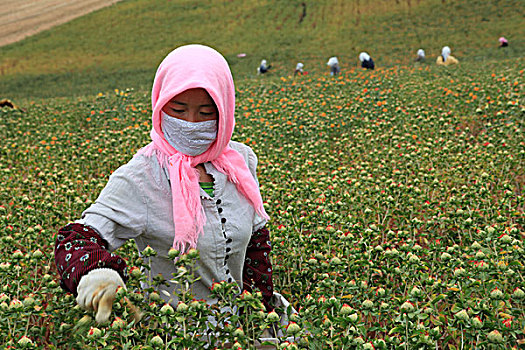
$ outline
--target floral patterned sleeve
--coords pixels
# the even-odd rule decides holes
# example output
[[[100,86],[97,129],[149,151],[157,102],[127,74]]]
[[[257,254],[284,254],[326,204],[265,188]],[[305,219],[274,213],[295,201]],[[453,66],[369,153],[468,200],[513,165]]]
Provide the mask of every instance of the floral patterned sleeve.
[[[272,311],[271,299],[273,295],[272,265],[269,259],[271,250],[270,234],[267,228],[265,226],[253,233],[247,248],[243,272],[243,286],[245,290],[252,291],[257,288],[263,294],[263,302],[268,312]]]
[[[71,223],[60,229],[56,236],[55,247],[55,261],[57,269],[61,277],[61,284],[62,288],[76,295],[77,286],[80,281],[81,277],[90,271],[97,268],[110,268],[116,270],[126,282],[127,278],[127,266],[124,259],[108,251],[108,243],[92,228],[88,226],[76,223]]]

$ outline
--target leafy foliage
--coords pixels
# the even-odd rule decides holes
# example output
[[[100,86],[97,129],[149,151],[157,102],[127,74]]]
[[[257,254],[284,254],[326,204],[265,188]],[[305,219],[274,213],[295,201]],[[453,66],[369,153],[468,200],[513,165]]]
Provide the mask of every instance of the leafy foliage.
[[[324,73],[262,81],[245,81],[238,84],[236,140],[252,146],[259,157],[259,181],[271,222],[275,286],[301,313],[284,332],[294,339],[282,340],[279,348],[351,348],[369,349],[521,347],[525,340],[524,289],[524,127],[523,72],[519,60],[504,67],[489,64],[442,70],[428,65],[382,69],[372,72],[349,68],[335,78]],[[25,111],[0,109],[1,160],[0,245],[4,253],[0,259],[0,344],[6,347],[67,348],[193,348],[208,327],[208,316],[227,317],[216,330],[216,346],[229,342],[247,349],[274,318],[261,313],[257,295],[235,295],[226,283],[214,291],[221,296],[219,306],[209,308],[186,293],[180,298],[185,306],[167,308],[153,289],[139,293],[138,285],[148,267],[147,256],[139,259],[132,241],[119,250],[132,267],[140,268],[115,307],[115,319],[108,325],[95,325],[90,315],[77,308],[73,296],[60,290],[53,262],[53,237],[58,228],[75,218],[95,200],[111,172],[126,161],[149,140],[151,110],[145,93],[127,90],[74,99],[55,99],[24,105]],[[145,312],[143,321],[134,324],[124,296]],[[191,277],[185,266],[193,260],[181,257],[179,274],[174,277],[182,286]],[[223,314],[221,307],[245,306],[244,316]]]

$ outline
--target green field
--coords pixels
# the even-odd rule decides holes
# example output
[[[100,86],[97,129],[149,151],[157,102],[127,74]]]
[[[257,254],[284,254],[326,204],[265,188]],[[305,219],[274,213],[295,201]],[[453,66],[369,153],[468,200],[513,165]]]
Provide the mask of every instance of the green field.
[[[276,0],[181,0],[168,2],[159,0],[126,0],[14,44],[2,47],[0,55],[0,98],[23,99],[31,97],[85,96],[120,88],[149,89],[157,66],[165,55],[174,47],[187,43],[203,43],[214,47],[227,57],[237,81],[254,78],[258,64],[264,58],[273,65],[271,76],[275,78],[292,73],[297,62],[302,61],[309,72],[325,72],[327,59],[335,54],[339,57],[343,70],[357,66],[359,52],[368,50],[378,67],[390,67],[401,64],[408,65],[413,62],[417,49],[424,47],[430,62],[434,62],[443,45],[450,45],[453,54],[467,65],[492,60],[513,59],[525,56],[524,2],[520,0],[376,0],[371,3],[357,0],[330,0],[304,1],[307,15],[300,21],[303,10],[302,1]],[[504,50],[497,50],[498,39],[502,34],[509,39],[510,46]],[[237,53],[247,53],[246,58],[238,58]]]
[[[502,67],[439,69],[435,67],[397,67],[374,72],[349,70],[335,80],[325,73],[271,82],[238,84],[237,125],[235,139],[253,147],[259,157],[259,180],[271,221],[275,286],[301,310],[297,343],[310,348],[348,348],[363,342],[379,348],[466,348],[509,347],[523,344],[525,320],[524,311],[523,247],[524,129],[523,71],[517,63]],[[134,301],[151,317],[146,324],[132,325],[124,307],[117,308],[117,315],[128,322],[128,327],[98,326],[99,337],[85,337],[93,323],[57,285],[53,259],[53,235],[60,226],[74,219],[95,199],[111,171],[129,159],[149,138],[150,107],[145,93],[118,91],[94,97],[52,100],[28,105],[26,113],[2,109],[2,189],[1,195],[2,243],[0,310],[0,344],[16,343],[24,334],[41,346],[89,348],[149,344],[154,336],[176,330],[178,346],[195,344],[170,322],[186,317],[189,329],[199,330],[197,319],[204,317],[197,304],[190,313],[177,312],[169,318],[161,313],[159,305],[131,292]],[[250,323],[265,324],[255,312],[243,325],[246,334],[233,339],[234,329],[222,330],[222,338],[248,345]],[[131,243],[118,252],[129,258],[131,266],[141,266]]]
[[[315,30],[302,29],[297,22],[301,2],[237,1],[169,2],[167,6],[182,8],[191,15],[169,18],[159,2],[137,0],[124,2],[2,49],[0,96],[12,99],[21,109],[0,108],[1,165],[0,214],[0,347],[54,349],[201,349],[208,316],[229,317],[230,325],[216,330],[216,347],[237,342],[234,348],[248,349],[271,319],[261,311],[257,296],[234,296],[226,284],[214,290],[223,298],[216,308],[208,308],[185,292],[183,307],[169,310],[154,292],[145,297],[137,288],[144,276],[136,271],[128,284],[127,297],[145,313],[142,322],[135,324],[121,294],[114,306],[115,318],[105,325],[96,325],[91,313],[79,310],[73,297],[60,289],[52,255],[56,230],[76,218],[96,199],[112,171],[129,160],[138,149],[148,143],[151,124],[150,84],[157,64],[169,50],[167,26],[180,20],[188,29],[193,24],[193,36],[177,32],[169,40],[175,43],[201,41],[219,48],[229,60],[236,77],[237,97],[235,140],[251,146],[259,157],[258,177],[265,206],[269,214],[275,287],[300,311],[294,326],[283,330],[291,340],[278,345],[278,349],[519,349],[525,345],[525,200],[525,117],[523,39],[523,6],[517,1],[379,1],[377,7],[345,1],[307,2],[307,15],[301,24]],[[460,60],[460,66],[443,68],[432,63],[414,64],[412,57],[419,46],[425,47],[429,57],[437,54],[442,45],[433,34],[438,32]],[[374,72],[355,67],[366,23],[380,23],[384,31],[371,31],[365,46],[380,67]],[[147,257],[140,259],[132,241],[118,250],[131,267],[147,267]],[[322,43],[322,28],[338,25],[341,29],[332,33],[330,54],[313,49]],[[331,78],[324,63],[334,51],[343,63],[342,75]],[[263,56],[276,65],[270,76],[253,77],[254,68]],[[308,75],[291,77],[297,56],[306,57]],[[224,36],[206,19],[221,15],[230,28]],[[280,45],[256,41],[257,34],[273,35],[280,30],[290,35],[277,37]],[[515,46],[505,51],[494,48],[501,30]],[[407,25],[409,17],[436,30],[413,33]],[[242,317],[220,313],[219,306],[244,306]],[[349,8],[350,18],[331,21],[327,14]],[[159,24],[132,23],[139,14]],[[72,39],[79,32],[92,33],[82,41]],[[183,272],[174,279],[182,283],[192,277]],[[249,52],[247,59],[235,61],[237,52]],[[95,35],[96,29],[105,34],[111,27],[111,37]],[[164,28],[153,40],[146,39],[157,29]],[[353,40],[355,49],[337,39]],[[455,10],[445,17],[445,5]],[[191,265],[191,259],[182,259],[177,263]],[[467,16],[470,7],[480,10]]]

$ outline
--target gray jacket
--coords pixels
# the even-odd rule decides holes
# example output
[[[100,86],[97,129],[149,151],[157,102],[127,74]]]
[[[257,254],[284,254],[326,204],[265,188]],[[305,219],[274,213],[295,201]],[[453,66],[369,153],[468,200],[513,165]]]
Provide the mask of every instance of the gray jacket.
[[[167,254],[173,243],[174,229],[171,192],[168,171],[160,166],[156,156],[148,157],[138,155],[113,173],[95,203],[82,213],[82,217],[78,222],[93,227],[109,244],[110,250],[114,251],[130,239],[135,239],[140,254],[148,245],[157,252],[157,256],[151,258],[151,278],[160,273],[168,281],[176,271],[172,260],[168,259]],[[246,249],[252,233],[265,226],[266,220],[258,216],[252,206],[230,181],[210,163],[204,163],[205,169],[214,179],[214,198],[210,197],[205,191],[201,189],[201,201],[206,217],[204,232],[198,239],[197,248],[200,253],[200,259],[196,264],[195,275],[200,278],[190,288],[196,298],[214,302],[210,297],[210,289],[213,283],[225,280],[242,286],[242,275]],[[248,167],[256,180],[257,157],[249,147],[240,143],[231,141],[230,146],[244,157]],[[160,292],[166,301],[176,304],[178,298]],[[162,287],[167,293],[172,294],[174,287]]]

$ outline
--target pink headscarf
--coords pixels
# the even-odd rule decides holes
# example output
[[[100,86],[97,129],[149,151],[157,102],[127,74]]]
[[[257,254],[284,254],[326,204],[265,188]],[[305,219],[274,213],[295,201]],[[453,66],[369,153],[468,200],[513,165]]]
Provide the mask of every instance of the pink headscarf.
[[[205,216],[200,199],[199,173],[194,166],[206,162],[210,162],[231,181],[248,200],[260,216],[267,219],[258,185],[240,154],[229,146],[235,123],[234,117],[235,107],[235,91],[233,79],[227,62],[221,54],[209,47],[201,45],[186,45],[173,50],[162,62],[157,70],[152,90],[152,126],[151,134],[152,142],[137,152],[147,156],[156,155],[160,164],[168,169],[171,185],[175,233],[173,247],[181,251],[196,247],[198,238],[203,231]],[[161,111],[165,104],[178,94],[193,88],[202,88],[207,91],[215,103],[219,113],[217,138],[207,151],[197,156],[188,156],[179,152],[165,140],[161,127]]]

